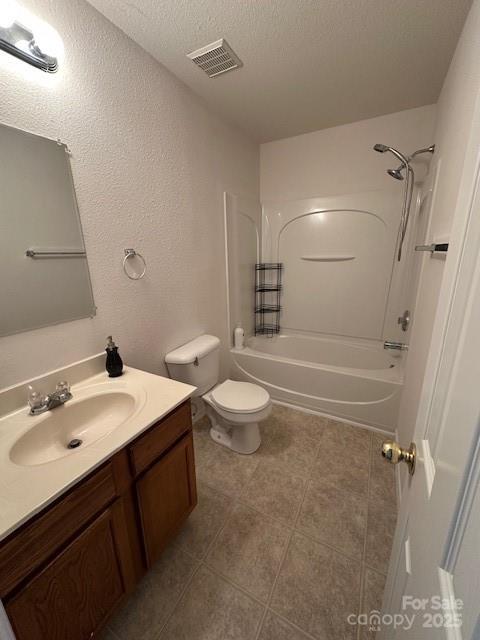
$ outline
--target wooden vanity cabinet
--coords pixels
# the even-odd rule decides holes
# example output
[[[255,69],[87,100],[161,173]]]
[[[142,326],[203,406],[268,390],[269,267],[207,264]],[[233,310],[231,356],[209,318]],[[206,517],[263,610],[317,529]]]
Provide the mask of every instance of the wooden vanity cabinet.
[[[51,505],[0,543],[0,596],[18,640],[87,640],[93,637],[174,536],[197,502],[189,400],[152,427]]]
[[[130,457],[133,471],[137,476],[135,484],[146,564],[149,568],[155,561],[183,523],[197,503],[190,404],[183,405],[163,421],[161,429],[152,429],[130,446]],[[176,441],[176,446],[170,447]],[[160,455],[167,450],[165,455]]]
[[[110,507],[99,516],[84,530],[42,570],[31,578],[7,604],[6,609],[18,640],[83,640],[90,637],[104,622],[126,592],[121,572],[115,537],[115,527],[122,524],[114,522],[114,512]]]
[[[158,558],[197,503],[196,487],[193,454],[193,439],[191,433],[182,439],[175,447],[140,477],[136,483],[136,488],[147,567],[151,566]]]

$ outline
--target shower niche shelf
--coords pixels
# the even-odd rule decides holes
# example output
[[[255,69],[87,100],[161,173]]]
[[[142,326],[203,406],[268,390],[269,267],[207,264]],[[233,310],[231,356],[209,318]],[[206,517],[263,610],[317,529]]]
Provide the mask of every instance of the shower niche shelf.
[[[280,317],[281,307],[280,303],[282,287],[282,279],[283,263],[257,263],[255,266],[255,335],[263,335],[272,336],[280,332]]]
[[[327,255],[307,255],[301,256],[301,260],[305,261],[322,262],[335,262],[350,261],[355,259],[356,255],[346,254],[331,255],[325,254]]]

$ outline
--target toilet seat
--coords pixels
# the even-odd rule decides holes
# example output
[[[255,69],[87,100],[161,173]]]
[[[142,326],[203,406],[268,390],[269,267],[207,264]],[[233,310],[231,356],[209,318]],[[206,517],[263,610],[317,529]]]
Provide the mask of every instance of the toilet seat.
[[[225,411],[233,413],[244,414],[258,413],[267,407],[270,403],[270,397],[267,391],[255,384],[230,380],[226,380],[211,391],[210,396],[214,404]]]

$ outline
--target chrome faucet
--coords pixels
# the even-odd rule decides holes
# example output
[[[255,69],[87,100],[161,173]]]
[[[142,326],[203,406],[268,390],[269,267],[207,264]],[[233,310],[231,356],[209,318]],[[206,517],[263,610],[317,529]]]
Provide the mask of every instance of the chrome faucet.
[[[73,396],[71,392],[69,383],[65,381],[62,381],[57,383],[55,392],[43,395],[33,389],[33,387],[29,385],[28,404],[30,408],[29,415],[38,415],[62,405],[72,398]]]
[[[408,350],[408,345],[404,343],[392,341],[385,341],[384,344],[384,349],[391,350],[395,350],[404,351]]]

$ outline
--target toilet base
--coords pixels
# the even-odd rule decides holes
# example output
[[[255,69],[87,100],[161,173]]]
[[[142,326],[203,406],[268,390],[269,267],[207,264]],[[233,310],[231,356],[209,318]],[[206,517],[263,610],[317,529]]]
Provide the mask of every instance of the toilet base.
[[[248,455],[254,453],[259,447],[261,443],[260,430],[257,422],[247,423],[229,423],[225,420],[217,416],[211,408],[207,407],[207,414],[212,425],[210,431],[210,436],[215,442],[224,446],[238,453],[244,454]]]

